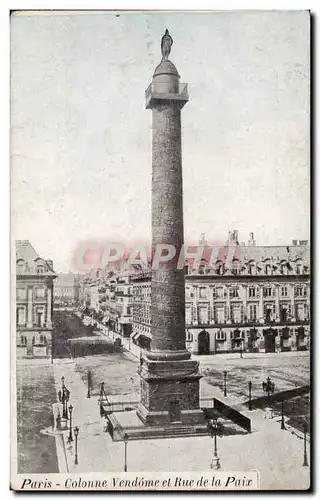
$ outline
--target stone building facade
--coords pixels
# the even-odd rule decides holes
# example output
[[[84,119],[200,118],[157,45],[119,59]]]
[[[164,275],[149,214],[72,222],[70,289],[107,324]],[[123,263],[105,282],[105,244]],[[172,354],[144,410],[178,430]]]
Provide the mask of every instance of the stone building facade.
[[[60,308],[66,306],[76,306],[79,301],[79,284],[80,276],[76,274],[70,273],[59,273],[58,276],[54,282],[54,302],[55,308]]]
[[[50,260],[45,260],[38,255],[28,240],[18,240],[16,243],[16,329],[17,357],[50,357],[52,346],[52,322],[53,300],[53,286],[54,280],[57,276],[53,269],[53,262]]]
[[[80,301],[82,309],[87,308],[92,315],[94,322],[95,318],[108,327],[108,329],[125,337],[130,337],[132,332],[132,285],[129,274],[128,275],[118,272],[107,273],[100,271],[96,277],[86,277],[80,285]]]
[[[190,264],[186,270],[186,284],[185,289],[186,307],[185,311],[187,347],[191,352],[199,354],[212,354],[226,352],[266,352],[304,350],[309,349],[310,341],[310,279],[309,248],[306,242],[295,241],[291,246],[256,246],[252,235],[248,246],[239,244],[237,234],[233,234],[235,241],[229,239],[225,247],[213,249],[216,256],[214,263],[203,260],[196,270]],[[133,294],[132,341],[147,349],[150,343],[151,333],[150,301],[151,297],[151,273],[143,273],[133,277]]]

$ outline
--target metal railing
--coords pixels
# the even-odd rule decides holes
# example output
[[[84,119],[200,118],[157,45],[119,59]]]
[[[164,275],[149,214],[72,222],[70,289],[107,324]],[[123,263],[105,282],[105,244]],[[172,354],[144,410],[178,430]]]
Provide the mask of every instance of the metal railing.
[[[179,89],[177,93],[173,93],[181,97],[189,98],[188,97],[188,84],[186,83],[179,83]],[[145,92],[145,96],[147,100],[152,93],[158,94],[157,93],[154,89],[154,84],[152,81]]]

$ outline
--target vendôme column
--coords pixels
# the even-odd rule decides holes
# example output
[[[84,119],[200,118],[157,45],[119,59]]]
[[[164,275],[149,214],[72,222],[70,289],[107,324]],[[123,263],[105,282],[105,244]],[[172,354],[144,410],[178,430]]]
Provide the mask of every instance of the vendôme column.
[[[190,353],[186,350],[185,335],[185,278],[183,269],[177,269],[177,260],[163,265],[158,269],[152,269],[151,298],[151,329],[152,335],[151,348],[141,360],[140,372],[141,380],[141,403],[138,409],[138,415],[146,423],[152,425],[161,425],[179,422],[189,424],[202,422],[203,415],[199,408],[199,382],[200,376],[197,362],[190,359]],[[183,227],[182,157],[181,150],[181,110],[188,101],[187,84],[179,84],[180,77],[176,68],[168,58],[173,41],[167,29],[161,40],[162,60],[155,70],[152,82],[146,92],[146,108],[152,110],[152,240],[153,254],[158,245],[172,245],[179,255],[184,240]]]

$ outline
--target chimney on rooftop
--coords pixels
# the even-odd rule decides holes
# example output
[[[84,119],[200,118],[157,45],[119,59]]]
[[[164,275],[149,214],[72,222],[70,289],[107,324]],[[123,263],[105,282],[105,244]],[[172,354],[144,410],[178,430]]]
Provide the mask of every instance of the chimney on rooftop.
[[[249,236],[248,246],[256,246],[256,240],[254,238],[254,234],[255,233],[251,232],[250,231]]]
[[[50,270],[53,271],[53,260],[49,259],[47,259],[46,262]]]
[[[205,233],[201,233],[200,239],[199,242],[199,246],[207,246],[207,241],[205,237]]]
[[[233,231],[229,231],[228,236],[228,245],[239,245],[239,231],[237,230],[231,230]]]

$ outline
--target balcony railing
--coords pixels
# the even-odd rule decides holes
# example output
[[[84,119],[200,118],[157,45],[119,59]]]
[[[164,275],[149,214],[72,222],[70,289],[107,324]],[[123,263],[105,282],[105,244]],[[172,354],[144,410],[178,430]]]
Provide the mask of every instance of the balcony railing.
[[[188,84],[186,83],[179,83],[179,91],[176,93],[175,93],[177,96],[182,97],[188,99]],[[146,101],[150,97],[152,93],[157,94],[161,94],[158,92],[156,92],[155,87],[153,82],[150,83],[152,84],[150,84],[145,92]]]

